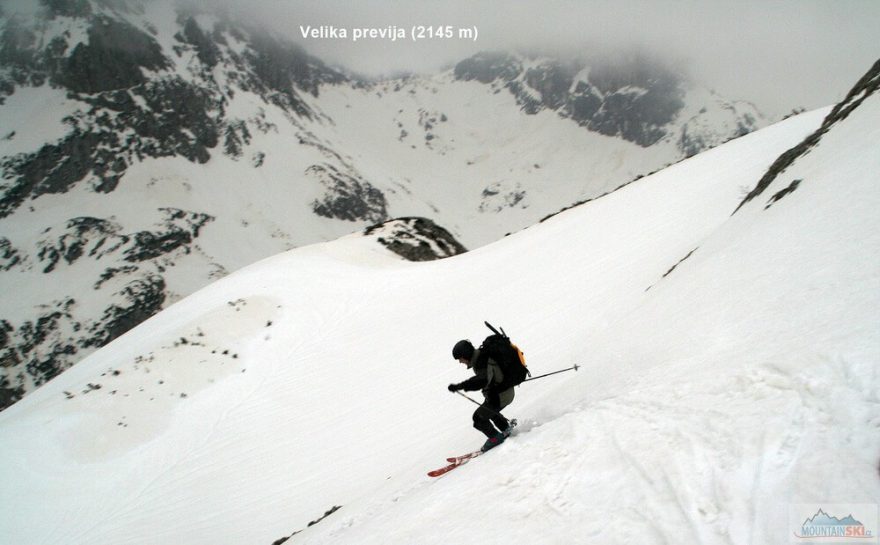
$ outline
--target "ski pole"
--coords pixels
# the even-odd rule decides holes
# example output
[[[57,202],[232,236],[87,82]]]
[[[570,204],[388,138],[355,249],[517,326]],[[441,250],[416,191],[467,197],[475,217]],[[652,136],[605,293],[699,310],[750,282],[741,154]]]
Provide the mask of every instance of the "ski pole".
[[[472,398],[463,393],[457,390],[456,393],[487,411],[491,412],[495,414],[503,417],[503,415],[498,411],[496,411],[478,402]]]
[[[460,391],[455,391],[455,393],[463,397],[473,403],[479,406],[483,405]]]
[[[546,377],[548,376],[557,374],[572,370],[578,371],[580,365],[575,365],[572,367],[568,368],[548,373],[534,377],[529,378],[523,381],[524,382],[531,381]]]

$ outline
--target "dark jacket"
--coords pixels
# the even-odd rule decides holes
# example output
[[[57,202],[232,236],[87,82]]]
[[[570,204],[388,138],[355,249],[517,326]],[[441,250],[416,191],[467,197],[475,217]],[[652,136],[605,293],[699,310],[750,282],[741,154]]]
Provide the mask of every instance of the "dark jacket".
[[[458,385],[459,389],[470,391],[481,390],[485,399],[484,406],[491,408],[493,413],[499,411],[511,403],[515,397],[514,386],[501,390],[502,382],[504,378],[502,370],[495,360],[487,356],[481,355],[479,350],[476,350],[468,366],[476,375]],[[479,414],[479,408],[474,418]]]
[[[482,354],[478,348],[473,355],[467,367],[474,371],[475,376],[462,382],[458,385],[462,390],[469,391],[483,390],[484,395],[488,396],[493,393],[498,393],[497,388],[503,380],[504,376],[500,367],[495,360]]]

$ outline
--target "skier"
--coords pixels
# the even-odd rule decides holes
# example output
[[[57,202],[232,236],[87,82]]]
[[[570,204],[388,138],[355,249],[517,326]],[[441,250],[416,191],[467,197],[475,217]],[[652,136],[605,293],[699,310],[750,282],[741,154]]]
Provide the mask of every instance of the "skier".
[[[467,380],[447,386],[450,392],[483,390],[484,401],[473,414],[473,426],[488,437],[481,450],[484,452],[502,443],[511,432],[511,423],[500,412],[514,400],[514,386],[507,387],[502,384],[504,376],[499,364],[487,354],[481,354],[481,350],[475,348],[469,340],[461,340],[454,345],[452,353],[454,359],[472,369],[475,375]]]

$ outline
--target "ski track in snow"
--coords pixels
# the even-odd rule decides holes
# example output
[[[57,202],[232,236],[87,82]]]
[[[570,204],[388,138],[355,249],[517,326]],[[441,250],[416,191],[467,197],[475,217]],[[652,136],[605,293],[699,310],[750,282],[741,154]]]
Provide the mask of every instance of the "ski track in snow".
[[[857,399],[865,414],[872,414],[875,427],[880,413],[877,377],[829,399],[815,391],[816,376],[858,374],[849,362],[825,360],[788,372],[772,364],[712,376],[706,374],[672,389],[664,385],[581,406],[553,420],[518,431],[504,445],[445,476],[366,499],[344,511],[356,511],[358,515],[333,517],[297,536],[299,543],[384,543],[394,522],[418,516],[399,503],[403,498],[418,496],[417,504],[428,509],[419,515],[424,525],[441,524],[450,510],[479,510],[481,502],[504,497],[503,505],[493,501],[486,524],[473,523],[468,534],[455,532],[418,537],[420,543],[478,542],[509,543],[510,535],[492,536],[493,525],[521,525],[529,530],[521,538],[544,543],[766,543],[763,509],[773,509],[774,494],[785,487],[801,457],[805,436],[836,434],[848,439],[847,414],[842,419],[830,417],[837,401]],[[591,504],[594,497],[606,498],[620,493],[614,505]],[[406,535],[390,531],[393,542],[403,542]],[[600,521],[613,519],[615,524],[604,528]],[[461,501],[476,494],[477,500]]]

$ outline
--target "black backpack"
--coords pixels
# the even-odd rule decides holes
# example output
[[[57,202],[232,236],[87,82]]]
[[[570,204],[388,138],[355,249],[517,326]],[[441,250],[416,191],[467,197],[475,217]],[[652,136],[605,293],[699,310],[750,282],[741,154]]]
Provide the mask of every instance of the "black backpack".
[[[482,355],[487,356],[494,360],[500,367],[504,376],[503,381],[498,385],[498,390],[502,391],[522,383],[527,377],[531,375],[526,366],[524,354],[517,346],[513,344],[502,328],[500,332],[487,322],[483,322],[494,333],[485,339],[479,349]]]

